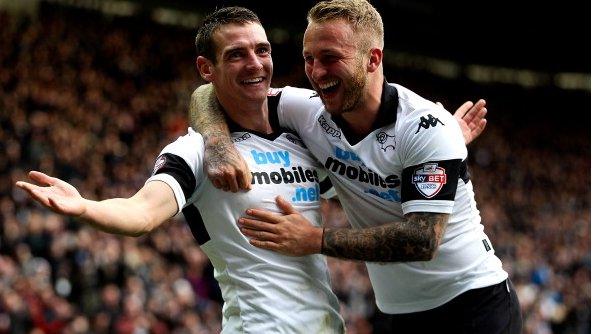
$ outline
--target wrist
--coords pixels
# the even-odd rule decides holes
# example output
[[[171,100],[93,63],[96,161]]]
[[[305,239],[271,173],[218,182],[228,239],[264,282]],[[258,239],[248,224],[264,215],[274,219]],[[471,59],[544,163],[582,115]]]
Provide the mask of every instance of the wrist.
[[[322,254],[323,252],[323,248],[324,238],[325,228],[323,227],[321,228],[315,228],[315,233],[312,238],[313,242],[313,254]]]
[[[230,138],[229,135],[222,133],[217,132],[213,133],[203,134],[204,141],[206,146],[220,146],[229,145],[232,143]]]

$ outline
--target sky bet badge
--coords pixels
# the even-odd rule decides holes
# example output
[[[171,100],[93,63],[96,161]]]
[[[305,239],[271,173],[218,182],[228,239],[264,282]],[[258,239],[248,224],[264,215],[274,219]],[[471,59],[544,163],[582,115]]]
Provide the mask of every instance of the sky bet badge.
[[[440,191],[447,180],[447,176],[444,168],[439,167],[437,163],[426,163],[421,167],[415,170],[412,177],[412,181],[418,190],[423,196],[427,198],[431,198],[435,196]]]

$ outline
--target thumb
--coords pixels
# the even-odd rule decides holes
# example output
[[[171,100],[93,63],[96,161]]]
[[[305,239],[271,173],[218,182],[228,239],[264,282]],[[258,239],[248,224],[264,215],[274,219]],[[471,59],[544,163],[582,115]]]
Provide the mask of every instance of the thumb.
[[[278,206],[285,214],[291,214],[298,213],[296,209],[294,209],[290,202],[287,201],[280,196],[277,196],[275,199]]]

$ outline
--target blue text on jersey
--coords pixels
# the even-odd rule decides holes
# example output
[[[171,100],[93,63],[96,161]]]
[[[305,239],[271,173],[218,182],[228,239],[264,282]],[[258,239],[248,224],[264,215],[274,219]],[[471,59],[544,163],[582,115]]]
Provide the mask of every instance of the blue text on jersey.
[[[290,156],[288,151],[261,152],[255,150],[251,150],[252,156],[256,164],[283,164],[284,168],[290,166]]]

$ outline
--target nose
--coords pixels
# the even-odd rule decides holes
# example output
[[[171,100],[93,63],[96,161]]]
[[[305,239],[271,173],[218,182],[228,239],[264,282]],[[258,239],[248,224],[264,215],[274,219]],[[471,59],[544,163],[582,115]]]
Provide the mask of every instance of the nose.
[[[327,71],[323,64],[320,63],[320,61],[314,59],[310,65],[307,66],[309,66],[310,78],[314,80],[315,81],[319,80],[324,77],[327,73]]]
[[[247,61],[247,69],[251,71],[258,71],[262,69],[263,68],[263,64],[260,58],[255,52],[250,52]]]

